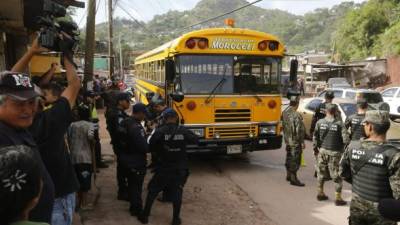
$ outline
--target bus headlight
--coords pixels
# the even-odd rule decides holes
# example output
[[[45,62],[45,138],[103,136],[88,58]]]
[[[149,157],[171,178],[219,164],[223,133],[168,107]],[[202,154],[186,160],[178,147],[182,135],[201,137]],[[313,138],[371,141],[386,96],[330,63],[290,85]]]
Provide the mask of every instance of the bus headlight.
[[[195,134],[200,137],[204,137],[204,129],[202,128],[193,128],[189,129],[191,131]]]
[[[264,126],[260,127],[260,132],[258,133],[263,134],[274,134],[272,135],[276,134],[276,126],[274,125],[272,126]]]

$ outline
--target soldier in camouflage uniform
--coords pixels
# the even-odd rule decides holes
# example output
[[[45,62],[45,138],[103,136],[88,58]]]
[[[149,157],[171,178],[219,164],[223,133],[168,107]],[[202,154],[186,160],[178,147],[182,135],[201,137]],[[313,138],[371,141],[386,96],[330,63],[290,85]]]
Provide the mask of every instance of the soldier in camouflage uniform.
[[[351,140],[360,140],[361,138],[365,138],[366,136],[362,122],[365,117],[365,114],[368,108],[368,102],[364,99],[358,99],[357,102],[357,113],[350,116],[346,118],[345,125],[346,129],[349,130]]]
[[[386,111],[372,110],[367,112],[363,121],[365,133],[368,138],[363,140],[356,141],[352,141],[346,149],[340,164],[341,166],[340,174],[344,179],[352,184],[352,200],[350,206],[350,225],[396,225],[396,222],[384,218],[379,214],[378,207],[378,203],[383,199],[400,199],[400,150],[386,140],[386,134],[390,126],[389,114]]]
[[[299,103],[300,98],[299,97],[300,93],[288,92],[288,97],[290,101],[290,105],[285,110],[282,114],[282,118],[283,128],[287,154],[286,158],[286,162],[287,176],[286,180],[290,182],[291,185],[298,186],[305,186],[304,183],[300,182],[297,177],[297,172],[300,167],[302,150],[305,148],[304,137],[305,139],[305,128],[301,114],[296,111],[298,109]]]
[[[335,202],[336,206],[346,205],[346,202],[341,198],[342,186],[342,180],[339,174],[339,162],[344,150],[345,144],[349,142],[349,136],[341,120],[334,117],[338,110],[337,105],[329,103],[330,104],[326,104],[326,117],[317,122],[313,137],[314,151],[318,151],[317,164],[318,194],[316,198],[320,201],[328,200],[328,198],[324,192],[324,182],[331,179],[334,181],[336,193]]]

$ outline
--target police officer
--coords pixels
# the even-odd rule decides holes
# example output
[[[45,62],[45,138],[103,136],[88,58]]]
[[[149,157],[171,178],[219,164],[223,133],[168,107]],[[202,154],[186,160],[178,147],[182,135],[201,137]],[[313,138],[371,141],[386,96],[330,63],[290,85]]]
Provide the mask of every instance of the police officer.
[[[331,103],[333,103],[332,102],[334,98],[334,92],[329,90],[325,92],[325,101],[318,105],[315,110],[312,120],[310,130],[310,135],[313,135],[315,128],[317,122],[321,119],[325,118],[326,114],[326,104]]]
[[[122,121],[119,129],[121,142],[121,149],[119,155],[121,166],[127,175],[129,199],[130,199],[130,212],[132,216],[137,216],[141,214],[143,205],[142,200],[142,192],[144,179],[146,171],[146,155],[148,151],[148,147],[145,130],[141,123],[145,119],[146,107],[143,103],[137,103],[132,108],[132,116],[127,118]]]
[[[286,164],[287,176],[286,180],[290,182],[291,185],[298,186],[306,186],[298,180],[297,176],[297,172],[300,167],[302,150],[305,148],[305,144],[304,140],[305,136],[305,128],[301,114],[297,112],[299,104],[300,97],[300,93],[289,91],[288,94],[288,99],[290,100],[290,104],[288,108],[286,108],[282,115],[283,128],[287,154],[286,159]]]
[[[165,122],[163,112],[170,108],[167,106],[165,101],[160,95],[156,94],[152,97],[153,108],[157,116],[155,119],[155,122],[156,126],[162,126],[164,123]]]
[[[345,125],[346,129],[349,130],[351,140],[360,140],[361,138],[365,138],[366,136],[362,122],[365,117],[365,114],[368,108],[368,102],[363,98],[361,98],[357,100],[357,113],[346,118]]]
[[[195,134],[178,124],[178,115],[176,111],[172,109],[167,109],[164,113],[165,124],[157,128],[149,140],[151,151],[156,151],[160,159],[160,161],[150,182],[148,188],[148,193],[143,214],[138,218],[143,224],[147,224],[152,205],[159,192],[165,189],[170,190],[173,204],[173,218],[172,225],[177,225],[181,224],[180,214],[182,199],[183,188],[189,175],[188,166],[188,160],[186,150],[186,144],[196,144],[198,140],[197,136]]]
[[[385,111],[372,110],[367,112],[363,123],[367,139],[352,141],[346,150],[341,161],[341,175],[347,181],[352,182],[352,198],[350,206],[350,225],[396,225],[396,222],[384,218],[379,214],[378,207],[380,200],[388,198],[400,199],[400,150],[386,140],[386,134],[390,127],[389,113]]]
[[[120,151],[122,150],[120,136],[118,132],[118,129],[122,121],[128,117],[125,111],[130,108],[130,102],[131,96],[127,93],[119,93],[116,97],[117,106],[116,110],[109,111],[108,120],[108,125],[107,127],[109,131],[111,139],[111,145],[112,143],[114,153],[117,157],[117,171],[118,195],[118,200],[129,200],[127,190],[127,179],[126,174],[123,168],[120,163]]]
[[[317,159],[317,168],[318,190],[317,200],[322,201],[329,199],[324,192],[324,182],[332,178],[335,183],[336,196],[335,201],[335,205],[339,206],[347,204],[341,197],[342,187],[342,180],[339,174],[339,164],[345,145],[349,140],[348,134],[341,120],[335,117],[338,109],[335,104],[329,103],[325,105],[326,113],[326,117],[317,122],[313,137],[314,150],[319,152]]]

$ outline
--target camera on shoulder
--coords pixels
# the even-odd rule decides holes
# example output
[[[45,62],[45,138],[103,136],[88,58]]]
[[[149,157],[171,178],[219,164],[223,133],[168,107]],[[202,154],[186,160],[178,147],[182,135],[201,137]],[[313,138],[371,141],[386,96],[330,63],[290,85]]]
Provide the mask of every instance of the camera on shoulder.
[[[63,20],[57,21],[58,18],[65,17],[67,11],[65,7],[50,0],[44,0],[43,5],[43,14],[45,15],[39,17],[38,24],[40,27],[39,40],[39,44],[44,47],[52,51],[67,53],[72,53],[76,51],[78,45],[79,39],[78,40],[79,33],[78,26],[73,22],[65,21]]]

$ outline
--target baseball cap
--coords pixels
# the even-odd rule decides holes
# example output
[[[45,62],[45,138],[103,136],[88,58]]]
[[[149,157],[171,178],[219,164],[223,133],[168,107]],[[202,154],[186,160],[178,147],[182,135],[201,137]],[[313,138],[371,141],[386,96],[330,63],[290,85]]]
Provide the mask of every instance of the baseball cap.
[[[389,113],[387,111],[379,110],[369,110],[368,112],[367,110],[364,120],[362,121],[363,123],[368,122],[374,124],[383,124],[390,123]]]
[[[177,112],[173,109],[171,108],[169,108],[165,110],[162,114],[163,117],[165,118],[174,117],[178,117],[178,116]]]
[[[300,99],[300,93],[292,90],[289,90],[287,93],[287,99],[288,97],[289,101],[294,102],[298,102]]]
[[[151,99],[151,102],[153,102],[153,104],[158,105],[156,104],[161,104],[165,103],[164,99],[159,94],[155,94]]]
[[[119,101],[123,101],[124,100],[131,101],[131,95],[128,93],[119,93],[116,98],[118,102]]]
[[[368,106],[368,103],[366,99],[364,98],[358,98],[357,101],[357,105],[360,107]]]
[[[40,89],[33,83],[28,75],[23,73],[19,73],[6,71],[0,74],[0,94],[4,94],[21,101],[25,101],[39,96],[41,95]]]
[[[141,112],[146,113],[146,106],[142,103],[135,103],[137,104],[133,105],[132,110],[133,113],[137,113]]]

